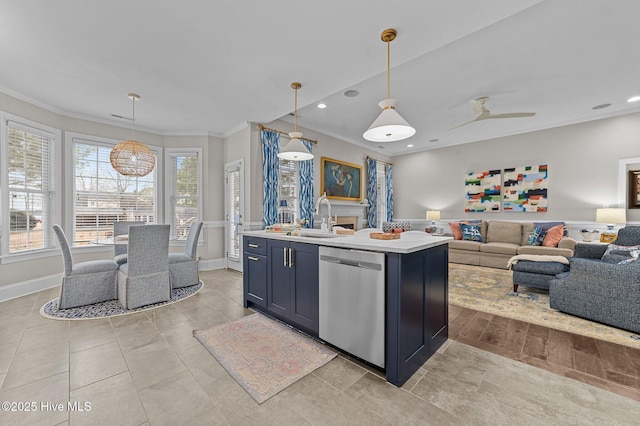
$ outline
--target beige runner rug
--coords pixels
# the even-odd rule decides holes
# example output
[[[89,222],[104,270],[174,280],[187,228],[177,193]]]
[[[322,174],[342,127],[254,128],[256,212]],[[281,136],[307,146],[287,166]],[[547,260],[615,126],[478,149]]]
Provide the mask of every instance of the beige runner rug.
[[[240,385],[260,404],[279,392],[333,359],[338,354],[323,345],[263,315],[257,313],[246,316],[239,320],[219,325],[206,330],[195,330],[194,335]]]

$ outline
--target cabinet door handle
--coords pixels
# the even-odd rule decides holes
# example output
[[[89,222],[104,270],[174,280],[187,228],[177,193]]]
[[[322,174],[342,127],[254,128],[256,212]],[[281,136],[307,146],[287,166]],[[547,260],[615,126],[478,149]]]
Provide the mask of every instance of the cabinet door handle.
[[[260,246],[256,244],[250,243],[247,245],[252,248],[259,248]]]
[[[287,249],[285,248],[283,248],[283,266],[285,267],[289,266],[287,264]]]
[[[293,262],[292,258],[293,260],[292,253],[292,248],[289,248],[289,268],[292,268],[294,266]]]
[[[259,261],[260,259],[256,257],[248,256],[248,259],[254,261]]]

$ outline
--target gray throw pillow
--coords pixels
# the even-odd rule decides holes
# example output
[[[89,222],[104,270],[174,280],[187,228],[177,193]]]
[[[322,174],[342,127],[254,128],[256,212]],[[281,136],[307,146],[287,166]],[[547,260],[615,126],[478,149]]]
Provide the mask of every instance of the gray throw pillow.
[[[605,262],[608,263],[626,264],[635,262],[638,258],[640,254],[640,246],[621,246],[613,244],[609,244],[606,250],[601,259]]]

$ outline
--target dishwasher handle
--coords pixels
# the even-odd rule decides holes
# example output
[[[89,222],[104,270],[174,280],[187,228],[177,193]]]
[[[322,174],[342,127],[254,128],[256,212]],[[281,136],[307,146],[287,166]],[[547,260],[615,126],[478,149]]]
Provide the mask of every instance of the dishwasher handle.
[[[359,261],[347,260],[325,255],[321,255],[319,260],[331,263],[336,264],[354,267],[379,271],[383,270],[382,269],[382,265],[375,263]]]

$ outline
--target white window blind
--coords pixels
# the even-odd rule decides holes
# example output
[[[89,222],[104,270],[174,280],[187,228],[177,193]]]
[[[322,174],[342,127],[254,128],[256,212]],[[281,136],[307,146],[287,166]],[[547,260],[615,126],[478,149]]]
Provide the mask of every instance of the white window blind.
[[[299,193],[300,183],[298,162],[289,160],[280,159],[279,165],[278,188],[278,193],[279,197],[278,204],[278,222],[283,223],[292,223],[300,217],[299,206]]]
[[[157,216],[156,167],[149,175],[142,177],[123,176],[112,168],[109,157],[113,145],[93,141],[73,138],[73,195],[74,245],[85,245],[108,240],[112,236],[113,222],[122,220],[155,223]]]
[[[226,214],[228,218],[229,227],[227,247],[227,258],[238,261],[240,259],[240,244],[239,231],[241,218],[239,217],[240,207],[240,167],[228,171],[226,180],[227,188],[226,194],[228,198],[226,203],[228,210]]]
[[[55,208],[54,173],[54,151],[56,143],[56,139],[54,134],[41,129],[33,128],[17,122],[7,121],[7,157],[6,178],[8,193],[8,208],[9,230],[8,253],[10,254],[55,247],[52,240],[51,228],[53,224]],[[3,248],[7,251],[7,245],[3,243]]]
[[[200,189],[201,185],[201,175],[200,154],[197,150],[189,151],[173,152],[169,149],[167,154],[169,163],[169,213],[168,217],[171,225],[171,229],[172,239],[185,240],[187,236],[192,223],[201,220],[201,193]]]

